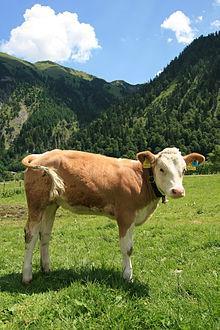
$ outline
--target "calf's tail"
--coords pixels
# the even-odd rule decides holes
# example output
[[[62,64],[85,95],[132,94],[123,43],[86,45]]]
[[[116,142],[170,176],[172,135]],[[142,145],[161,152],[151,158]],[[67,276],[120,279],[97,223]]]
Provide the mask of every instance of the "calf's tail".
[[[35,170],[43,170],[51,179],[52,183],[50,191],[50,200],[52,201],[56,199],[58,197],[62,195],[65,191],[65,185],[63,179],[59,176],[55,170],[46,166],[41,165],[37,165],[31,164],[33,160],[37,159],[40,155],[29,155],[22,159],[22,164],[26,167]]]

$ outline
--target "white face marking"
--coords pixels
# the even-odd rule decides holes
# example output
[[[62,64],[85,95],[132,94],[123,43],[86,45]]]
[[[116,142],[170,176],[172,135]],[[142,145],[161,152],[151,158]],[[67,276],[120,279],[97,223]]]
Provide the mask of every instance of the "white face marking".
[[[154,176],[156,184],[159,190],[167,196],[175,198],[182,197],[186,194],[182,184],[183,176],[186,166],[186,164],[178,149],[174,148],[166,148],[157,156],[156,165],[154,169]]]
[[[142,224],[148,219],[152,216],[158,205],[158,200],[156,199],[152,201],[147,205],[147,206],[142,209],[137,211],[136,214],[135,221],[135,225],[140,225]]]

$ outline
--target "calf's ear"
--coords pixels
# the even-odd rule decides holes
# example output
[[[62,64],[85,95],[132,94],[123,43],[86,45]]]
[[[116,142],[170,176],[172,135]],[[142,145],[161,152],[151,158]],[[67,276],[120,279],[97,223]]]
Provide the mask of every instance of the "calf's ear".
[[[156,157],[152,152],[148,151],[145,151],[141,152],[137,154],[137,158],[142,164],[144,168],[150,168],[155,161],[156,159]]]
[[[204,162],[205,161],[205,157],[202,155],[198,153],[191,153],[183,157],[187,165],[190,164],[195,163],[193,162],[198,162],[200,164]]]

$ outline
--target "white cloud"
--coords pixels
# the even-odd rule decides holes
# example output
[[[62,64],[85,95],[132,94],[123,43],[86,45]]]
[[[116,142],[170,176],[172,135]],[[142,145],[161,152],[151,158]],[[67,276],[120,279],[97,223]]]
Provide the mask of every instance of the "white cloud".
[[[189,18],[181,11],[177,11],[173,13],[167,18],[164,21],[161,25],[162,28],[171,30],[175,33],[177,40],[179,43],[188,44],[194,39],[194,33],[191,27],[191,22]]]
[[[211,25],[213,28],[220,29],[220,20],[216,20],[212,22]]]
[[[170,43],[174,40],[172,38],[168,38],[167,41],[169,43]]]
[[[216,0],[214,1],[214,5],[215,5],[219,6],[220,4],[220,0]]]
[[[66,11],[65,12],[56,14],[54,10],[48,6],[42,6],[39,4],[35,4],[32,8],[25,11],[24,18],[24,22],[19,26],[11,30],[10,38],[7,42],[2,42],[0,46],[1,51],[32,61],[46,60],[61,61],[74,60],[78,62],[86,62],[91,56],[91,51],[100,47],[93,27],[89,24],[79,22],[77,14]]]

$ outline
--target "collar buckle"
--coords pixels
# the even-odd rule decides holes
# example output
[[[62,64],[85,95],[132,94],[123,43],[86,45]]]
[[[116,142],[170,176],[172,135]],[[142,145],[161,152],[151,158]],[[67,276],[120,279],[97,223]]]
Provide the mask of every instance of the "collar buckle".
[[[154,177],[151,175],[149,177],[149,182],[152,183],[150,184],[155,183]]]

